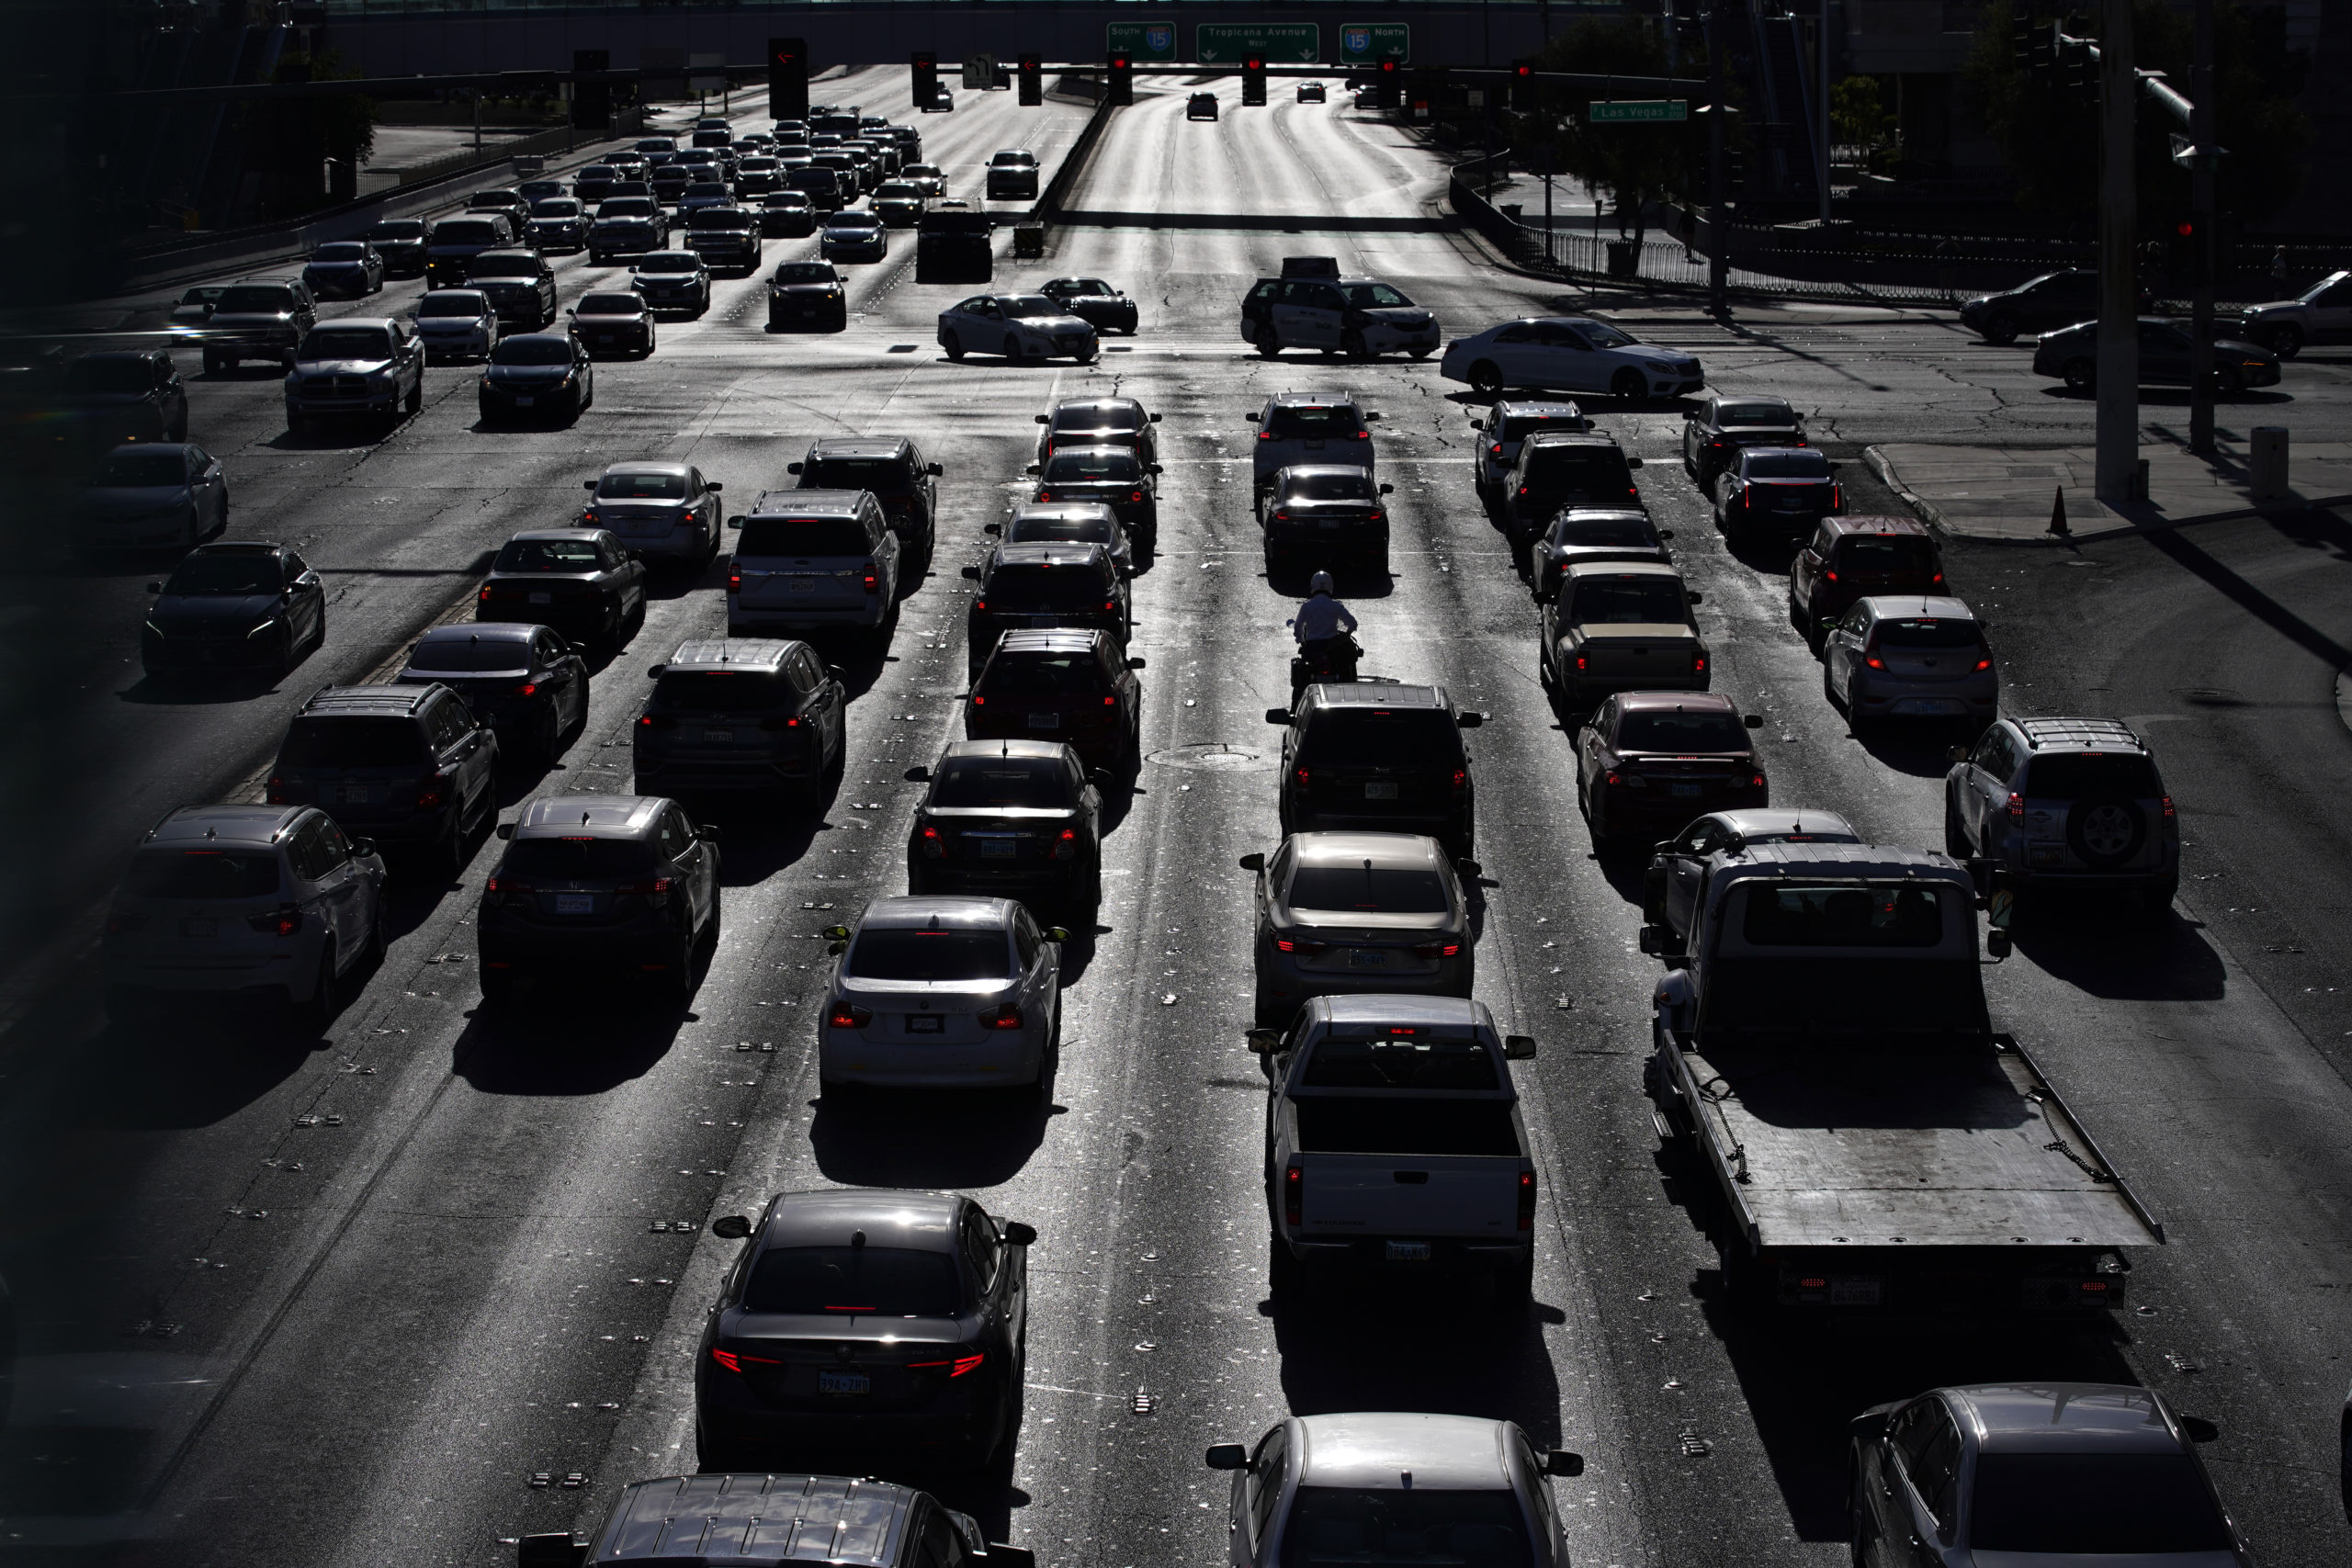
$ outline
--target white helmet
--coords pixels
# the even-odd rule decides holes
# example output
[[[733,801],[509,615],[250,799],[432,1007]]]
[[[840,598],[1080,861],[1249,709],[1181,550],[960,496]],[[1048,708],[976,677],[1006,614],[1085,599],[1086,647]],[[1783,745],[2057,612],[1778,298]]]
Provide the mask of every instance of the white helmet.
[[[1329,570],[1319,570],[1314,573],[1310,581],[1310,595],[1317,593],[1329,594],[1335,592],[1334,580]]]

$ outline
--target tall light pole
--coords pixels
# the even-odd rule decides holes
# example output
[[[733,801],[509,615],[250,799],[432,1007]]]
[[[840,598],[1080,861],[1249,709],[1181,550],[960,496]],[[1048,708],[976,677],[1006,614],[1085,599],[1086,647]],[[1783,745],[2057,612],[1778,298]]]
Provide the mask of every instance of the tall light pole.
[[[2190,246],[2193,266],[2190,436],[2191,452],[2209,456],[2214,449],[2213,335],[2215,229],[2215,104],[2213,17],[2213,0],[2196,0],[2191,81],[2192,204]]]
[[[2097,356],[2095,494],[2102,502],[2117,506],[2133,500],[2138,461],[2137,373],[2138,369],[2135,275],[2136,210],[2134,115],[2138,87],[2132,0],[2103,0],[2104,26],[2099,52],[2102,144],[2099,199],[2100,229],[2099,310]]]
[[[1728,230],[1724,186],[1725,167],[1725,102],[1724,62],[1717,34],[1717,25],[1724,0],[1707,0],[1704,22],[1709,62],[1709,225],[1710,231],[1709,310],[1718,315],[1727,312]]]
[[[1830,168],[1830,109],[1829,106],[1831,50],[1830,39],[1831,0],[1820,0],[1817,89],[1818,107],[1818,218],[1826,227],[1831,216]]]

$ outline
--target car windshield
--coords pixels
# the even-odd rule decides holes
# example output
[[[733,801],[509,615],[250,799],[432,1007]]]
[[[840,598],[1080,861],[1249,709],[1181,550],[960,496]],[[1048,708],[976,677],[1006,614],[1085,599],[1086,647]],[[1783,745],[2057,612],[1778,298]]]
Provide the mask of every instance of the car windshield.
[[[698,254],[689,252],[656,253],[644,256],[637,265],[636,270],[641,273],[664,274],[688,274],[700,270],[701,263]]]
[[[497,225],[486,219],[447,220],[435,224],[433,232],[433,243],[446,245],[490,245],[501,243],[503,237]]]
[[[314,252],[313,260],[322,262],[355,262],[364,260],[367,253],[365,244],[355,242],[339,242],[321,244]]]
[[[890,181],[879,186],[875,193],[876,199],[890,198],[906,199],[921,197],[922,192],[914,184],[904,181]]]
[[[1012,563],[999,566],[989,576],[976,607],[997,612],[1025,613],[1080,613],[1107,610],[1105,584],[1094,570],[1037,563]],[[1076,667],[1091,663],[1091,655],[1023,656],[1019,663],[1069,663]]]
[[[2022,793],[2033,799],[2071,802],[2114,795],[2131,799],[2158,799],[2164,793],[2152,758],[2133,753],[2076,752],[2033,756],[2030,764],[2028,782]]]
[[[178,451],[149,450],[110,453],[98,467],[93,483],[100,486],[127,488],[181,487],[187,480],[187,465]]]
[[[1382,766],[1403,762],[1450,767],[1461,764],[1463,750],[1459,730],[1451,713],[1436,708],[1383,709],[1349,705],[1313,708],[1298,750],[1298,761],[1318,766]]]
[[[575,310],[579,315],[613,315],[634,316],[643,313],[643,301],[634,294],[607,293],[594,293],[583,296]]]
[[[117,358],[92,355],[74,361],[68,369],[67,389],[75,393],[133,394],[146,391],[153,383],[150,361],[137,357]]]
[[[337,326],[313,329],[304,339],[298,357],[306,360],[382,360],[391,356],[389,335],[382,328]]]
[[[1110,451],[1088,451],[1057,454],[1046,463],[1041,483],[1050,486],[1086,483],[1131,483],[1138,478],[1138,466],[1135,456],[1125,450]]]
[[[1052,287],[1055,292],[1074,296],[1114,296],[1118,291],[1104,280],[1094,278],[1060,279]]]
[[[830,285],[838,282],[838,276],[830,264],[815,263],[787,263],[777,267],[771,280],[780,286],[821,284]]]
[[[1142,428],[1147,422],[1143,412],[1138,406],[1122,403],[1065,406],[1055,411],[1051,428],[1058,432],[1075,430],[1103,430],[1134,431]]]
[[[695,231],[738,231],[751,229],[754,220],[751,213],[741,209],[728,207],[713,207],[698,210],[690,220],[690,229]]]
[[[469,263],[468,273],[469,277],[536,277],[539,271],[540,265],[536,255],[490,253],[476,256]]]
[[[567,197],[541,198],[532,209],[533,217],[543,219],[560,219],[576,217],[583,210],[582,203],[577,199]]]
[[[283,582],[278,558],[272,553],[194,554],[182,561],[165,583],[164,595],[177,597],[241,597],[277,593]]]
[[[1541,495],[1577,493],[1599,496],[1629,492],[1633,487],[1623,453],[1613,446],[1536,446],[1527,448],[1522,482],[1530,492]]]
[[[599,219],[646,217],[651,216],[654,210],[652,199],[647,197],[631,196],[615,197],[605,202],[598,209]]]
[[[656,683],[652,700],[657,707],[701,712],[755,713],[792,705],[797,694],[790,682],[778,673],[762,671],[684,671],[663,674]]]
[[[1944,931],[1943,890],[1909,884],[1816,886],[1757,884],[1749,886],[1743,931],[1746,942],[1756,946],[1922,947],[1939,944]]]
[[[413,240],[422,237],[424,231],[424,220],[388,220],[378,223],[369,231],[368,238],[375,241],[400,240]]]
[[[599,553],[593,540],[574,538],[514,538],[507,542],[495,559],[492,570],[501,572],[537,572],[579,573],[599,570]]]
[[[277,760],[278,768],[332,770],[413,767],[427,760],[422,731],[414,719],[403,716],[299,717],[292,722]]]
[[[1001,296],[998,301],[1005,316],[1016,319],[1036,319],[1057,317],[1068,314],[1062,306],[1046,296],[1038,294]]]
[[[648,840],[581,835],[516,838],[508,847],[499,867],[499,876],[527,880],[601,882],[630,879],[657,869],[657,845]]]
[[[687,491],[686,475],[678,472],[622,470],[606,472],[599,481],[596,493],[600,499],[676,500],[684,498]]]
[[[1361,469],[1347,469],[1336,472],[1294,475],[1285,485],[1284,499],[1297,501],[1374,501],[1377,496],[1376,486],[1367,472]]]
[[[1921,618],[1881,620],[1874,628],[1879,645],[1888,648],[1919,649],[1973,649],[1983,637],[1976,622],[1964,618]]]
[[[216,308],[219,314],[250,313],[282,313],[292,310],[291,290],[283,286],[262,285],[258,286],[232,286],[224,290]]]
[[[1622,751],[1692,755],[1714,753],[1745,753],[1751,748],[1744,727],[1736,715],[1719,711],[1636,710],[1622,715],[1617,730],[1615,747]]]
[[[1996,1453],[1977,1457],[1969,1527],[1974,1550],[2055,1556],[2070,1554],[2163,1554],[2231,1551],[2232,1539],[2192,1459],[2186,1454]]]
[[[854,518],[835,516],[801,518],[753,516],[746,520],[734,553],[740,558],[865,558],[872,550],[865,526]]]
[[[472,292],[436,292],[425,294],[421,300],[416,313],[421,318],[477,318],[486,313],[489,308],[486,296]]]
[[[1068,696],[1093,698],[1103,693],[1103,674],[1095,655],[1091,651],[1069,654],[1001,654],[990,660],[976,690],[976,700]]]
[[[779,1247],[764,1252],[753,1267],[741,1303],[749,1312],[800,1315],[853,1314],[899,1318],[952,1318],[959,1303],[955,1260],[950,1255],[892,1247]]]
[[[990,161],[992,167],[1034,167],[1035,164],[1035,154],[1024,151],[1001,151],[993,155]]]
[[[1576,585],[1568,619],[1572,626],[1687,624],[1690,617],[1679,579],[1645,576],[1584,581]]]
[[[1423,1027],[1364,1030],[1342,1026],[1315,1045],[1303,1078],[1303,1086],[1346,1089],[1408,1089],[1427,1090],[1490,1090],[1500,1087],[1490,1052],[1484,1043],[1463,1030]]]
[[[1490,432],[1495,440],[1503,443],[1515,443],[1522,440],[1530,434],[1537,430],[1562,429],[1580,431],[1588,427],[1581,414],[1556,413],[1553,414],[1524,414],[1506,416],[1499,429]]]
[[[1357,309],[1374,309],[1409,307],[1413,302],[1397,289],[1383,283],[1358,283],[1340,286],[1349,306]]]
[[[1265,429],[1275,438],[1306,438],[1348,437],[1363,426],[1353,405],[1305,405],[1277,404],[1266,419]]]
[[[460,673],[476,673],[526,671],[532,663],[530,642],[507,637],[486,641],[476,634],[461,637],[426,639],[414,646],[407,664],[412,671]]]
[[[1637,344],[1639,340],[1615,327],[1598,321],[1585,321],[1577,323],[1579,330],[1594,349],[1622,348]]]
[[[1011,979],[1018,974],[1006,932],[993,929],[954,928],[940,930],[878,928],[861,931],[846,957],[843,973],[858,978],[915,982],[945,982]]]
[[[804,463],[800,478],[803,488],[854,491],[865,490],[882,495],[910,493],[916,485],[910,464],[901,457],[812,457]]]
[[[492,364],[503,366],[559,366],[570,363],[572,356],[571,345],[565,339],[553,336],[525,335],[501,340],[492,351]]]
[[[217,302],[224,291],[223,286],[196,286],[187,289],[179,301],[181,305],[204,305]]]
[[[1532,1556],[1518,1499],[1511,1491],[1365,1489],[1304,1485],[1297,1489],[1282,1538],[1282,1568],[1525,1568]]]
[[[1450,907],[1442,879],[1433,871],[1419,868],[1381,868],[1367,861],[1360,866],[1301,865],[1293,874],[1283,898],[1292,908],[1324,911],[1361,911],[1419,914],[1446,912]]]
[[[125,878],[122,891],[134,897],[160,899],[218,900],[251,899],[277,896],[280,887],[279,864],[274,849],[185,850],[150,847],[134,855]]]
[[[1660,542],[1649,523],[1636,518],[1577,518],[1559,521],[1553,529],[1553,544],[1565,547],[1655,547]]]
[[[944,763],[937,775],[932,804],[942,808],[1024,807],[1061,809],[1071,806],[1065,765],[1056,758],[956,758]]]
[[[1829,462],[1825,455],[1816,451],[1761,452],[1747,456],[1745,471],[1749,478],[1822,479],[1830,478]]]
[[[975,234],[988,232],[992,225],[985,214],[970,210],[933,209],[925,214],[922,223],[924,232],[937,234]]]
[[[1099,517],[1059,517],[1047,515],[1017,518],[1008,527],[1004,536],[1008,542],[1061,542],[1099,543],[1107,547],[1115,543],[1115,524],[1113,519]]]

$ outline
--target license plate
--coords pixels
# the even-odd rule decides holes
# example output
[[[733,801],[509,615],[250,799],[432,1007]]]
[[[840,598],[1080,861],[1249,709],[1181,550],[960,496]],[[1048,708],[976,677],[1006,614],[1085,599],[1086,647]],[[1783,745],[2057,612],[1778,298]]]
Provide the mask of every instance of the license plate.
[[[803,578],[786,580],[785,585],[787,592],[800,593],[813,593],[816,585],[813,581]]]
[[[185,938],[209,939],[217,935],[218,920],[209,918],[192,918],[183,919],[181,923],[181,933]]]
[[[704,741],[715,743],[731,743],[734,739],[734,732],[730,729],[706,729],[703,733]]]
[[[594,341],[601,344],[608,344],[616,341],[614,334],[606,333],[594,334]]]
[[[1399,798],[1398,785],[1393,782],[1374,782],[1364,784],[1364,797],[1368,800],[1395,800]]]
[[[944,1017],[933,1014],[919,1014],[906,1016],[906,1029],[909,1033],[926,1033],[936,1034],[944,1032]]]
[[[333,790],[333,799],[339,804],[364,804],[370,800],[373,793],[370,787],[363,784],[339,784]]]
[[[1669,784],[1668,793],[1672,798],[1693,798],[1702,795],[1702,786],[1694,783],[1677,783]]]
[[[1876,1306],[1882,1303],[1882,1282],[1876,1280],[1833,1279],[1830,1287],[1830,1301],[1833,1305]]]
[[[1055,728],[1060,724],[1060,716],[1057,713],[1048,712],[1032,712],[1027,715],[1027,723],[1030,728]]]
[[[1326,443],[1318,438],[1304,442],[1305,449],[1310,451],[1320,451],[1324,449]]]
[[[1320,530],[1338,530],[1342,525],[1340,519],[1317,519],[1316,524],[1317,528]]]
[[[1407,1241],[1390,1240],[1385,1243],[1385,1258],[1387,1261],[1419,1263],[1430,1261],[1431,1254],[1430,1243],[1423,1241]]]
[[[1385,950],[1358,948],[1351,950],[1349,960],[1350,967],[1359,969],[1385,968],[1388,957]]]
[[[855,1372],[820,1370],[818,1374],[818,1387],[820,1394],[838,1395],[863,1395],[870,1393],[872,1379],[866,1374]]]
[[[557,893],[555,897],[555,912],[560,915],[588,915],[594,911],[594,895],[586,893]]]
[[[1017,846],[1014,840],[981,840],[979,843],[980,859],[1015,859]]]
[[[529,407],[535,405],[535,398],[531,396],[516,396],[514,400],[517,407]]]
[[[528,603],[535,604],[549,604],[552,601],[552,595],[550,592],[531,592],[528,596]]]

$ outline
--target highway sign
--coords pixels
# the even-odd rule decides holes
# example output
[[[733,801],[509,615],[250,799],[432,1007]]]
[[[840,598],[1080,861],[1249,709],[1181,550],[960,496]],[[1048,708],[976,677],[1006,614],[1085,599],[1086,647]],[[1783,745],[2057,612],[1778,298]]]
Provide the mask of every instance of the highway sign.
[[[1231,24],[1200,23],[1195,28],[1195,62],[1207,65],[1238,65],[1253,56],[1272,64],[1321,64],[1319,24]]]
[[[962,84],[967,91],[986,91],[993,88],[996,65],[994,56],[987,54],[975,54],[965,59],[962,65]]]
[[[1410,28],[1408,24],[1377,24],[1342,23],[1340,28],[1339,63],[1345,66],[1372,63],[1383,58],[1392,57],[1410,62]]]
[[[1590,124],[1680,122],[1688,119],[1688,100],[1625,100],[1622,101],[1595,101],[1589,104],[1588,120]]]
[[[1134,62],[1174,62],[1178,58],[1176,25],[1172,21],[1113,22],[1105,28],[1106,57],[1123,55]]]

